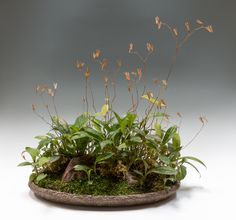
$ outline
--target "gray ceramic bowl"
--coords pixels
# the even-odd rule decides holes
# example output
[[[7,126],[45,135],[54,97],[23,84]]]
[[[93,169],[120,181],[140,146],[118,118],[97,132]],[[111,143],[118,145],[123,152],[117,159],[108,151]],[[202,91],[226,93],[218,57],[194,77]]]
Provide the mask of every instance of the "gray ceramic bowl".
[[[164,190],[157,192],[146,193],[140,194],[136,194],[121,196],[102,196],[80,195],[76,195],[68,193],[56,191],[48,189],[42,188],[31,182],[29,185],[30,189],[34,192],[36,196],[50,201],[70,205],[85,206],[89,206],[112,207],[123,207],[128,206],[141,205],[155,203],[168,198],[176,193],[179,188],[180,184],[178,183],[172,186],[168,191]]]

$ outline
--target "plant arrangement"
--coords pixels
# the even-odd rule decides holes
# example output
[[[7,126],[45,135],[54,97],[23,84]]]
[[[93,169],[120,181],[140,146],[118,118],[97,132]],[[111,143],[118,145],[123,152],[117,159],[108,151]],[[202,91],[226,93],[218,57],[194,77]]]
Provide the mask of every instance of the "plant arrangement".
[[[50,131],[44,135],[35,137],[38,141],[38,147],[26,147],[22,154],[24,161],[18,166],[33,166],[29,181],[40,187],[57,191],[70,193],[74,195],[97,195],[115,196],[136,194],[168,190],[186,177],[187,171],[186,165],[192,166],[199,173],[196,163],[206,166],[203,162],[197,158],[190,156],[183,156],[180,151],[192,142],[199,134],[207,121],[206,117],[200,116],[201,127],[188,144],[182,146],[179,132],[182,120],[182,114],[178,112],[179,123],[174,123],[171,116],[167,112],[167,105],[162,93],[168,88],[168,83],[178,56],[181,49],[194,33],[201,30],[213,33],[212,25],[207,25],[198,19],[193,27],[187,20],[184,25],[186,31],[180,35],[178,30],[156,16],[155,20],[156,30],[167,29],[170,33],[175,43],[175,49],[165,80],[153,79],[154,91],[150,91],[146,82],[148,58],[156,51],[153,43],[146,42],[146,55],[142,56],[136,49],[134,44],[130,43],[128,47],[128,53],[137,57],[140,61],[135,70],[125,72],[121,60],[116,61],[116,70],[109,70],[109,60],[103,57],[101,51],[97,49],[92,54],[92,59],[103,74],[105,103],[97,111],[91,77],[90,67],[83,61],[79,60],[75,61],[75,67],[82,75],[85,89],[82,99],[84,111],[75,119],[74,123],[69,123],[59,116],[55,101],[58,86],[55,82],[52,87],[45,85],[37,85],[36,92],[40,97],[49,116],[45,118],[39,111],[35,104],[32,105],[33,112],[50,127]],[[113,106],[118,96],[116,77],[122,77],[127,84],[127,92],[130,98],[130,106],[127,106],[127,111],[119,114]],[[142,115],[137,113],[141,105],[146,105]],[[46,103],[46,96],[50,96],[50,103]]]

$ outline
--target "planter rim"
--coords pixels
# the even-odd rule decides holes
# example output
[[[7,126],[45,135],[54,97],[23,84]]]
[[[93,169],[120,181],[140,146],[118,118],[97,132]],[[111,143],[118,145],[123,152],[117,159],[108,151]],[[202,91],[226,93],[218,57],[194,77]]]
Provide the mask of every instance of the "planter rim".
[[[96,196],[90,195],[77,195],[69,193],[57,191],[40,187],[31,181],[29,184],[29,188],[33,191],[35,195],[46,200],[53,202],[69,205],[83,206],[114,207],[122,207],[148,204],[155,203],[168,198],[175,194],[180,187],[180,183],[175,184],[168,190],[163,190],[156,192],[152,192],[139,194],[121,195],[116,196],[106,195],[100,195]]]

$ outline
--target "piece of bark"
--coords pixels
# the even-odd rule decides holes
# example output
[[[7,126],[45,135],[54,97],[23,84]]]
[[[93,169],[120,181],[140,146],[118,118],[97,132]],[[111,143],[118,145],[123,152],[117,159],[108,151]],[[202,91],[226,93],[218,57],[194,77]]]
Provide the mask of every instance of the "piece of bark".
[[[68,164],[64,172],[62,177],[62,181],[67,182],[71,181],[77,178],[78,178],[78,174],[81,172],[74,171],[74,166],[78,164],[79,164],[80,160],[80,157],[74,157],[76,158],[72,158]]]
[[[84,156],[75,157],[71,159],[66,168],[64,172],[62,177],[62,181],[67,182],[77,179],[81,179],[85,177],[86,175],[85,173],[80,171],[76,171],[74,170],[74,166],[81,164],[82,165],[91,166],[93,163],[94,158],[92,156],[88,155],[82,155]]]
[[[135,177],[131,172],[127,172],[125,176],[126,181],[127,179],[128,185],[133,186],[138,184],[138,181]]]

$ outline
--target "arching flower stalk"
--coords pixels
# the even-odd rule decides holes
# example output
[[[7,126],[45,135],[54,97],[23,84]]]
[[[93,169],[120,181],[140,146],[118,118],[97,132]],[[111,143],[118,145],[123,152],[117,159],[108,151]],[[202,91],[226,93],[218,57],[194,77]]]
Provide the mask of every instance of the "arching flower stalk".
[[[196,21],[196,27],[193,28],[192,29],[189,21],[186,21],[184,24],[186,31],[186,33],[184,37],[180,39],[179,36],[179,34],[177,28],[175,27],[170,26],[168,23],[162,21],[159,16],[156,16],[155,21],[158,30],[162,29],[160,28],[162,27],[166,27],[170,32],[174,40],[175,44],[175,50],[171,60],[170,66],[168,70],[167,75],[165,81],[166,79],[167,83],[173,71],[174,66],[176,62],[179,52],[179,51],[181,48],[189,39],[194,33],[200,30],[205,30],[210,33],[213,33],[213,29],[212,25],[205,25],[204,22],[203,22],[198,19]]]

